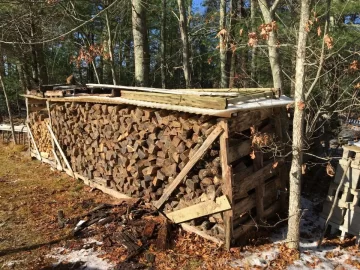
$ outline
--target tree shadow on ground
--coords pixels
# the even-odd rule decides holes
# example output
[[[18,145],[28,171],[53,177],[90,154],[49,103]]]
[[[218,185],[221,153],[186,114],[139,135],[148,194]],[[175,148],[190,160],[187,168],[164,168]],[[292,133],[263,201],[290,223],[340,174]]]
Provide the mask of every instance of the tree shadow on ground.
[[[5,249],[4,250],[0,250],[0,257],[3,256],[20,252],[33,250],[44,246],[56,244],[64,240],[65,240],[69,239],[69,235],[65,237],[61,238],[44,243],[40,243],[22,247]]]
[[[57,264],[54,264],[50,266],[46,266],[38,270],[66,270],[70,269],[74,270],[78,270],[82,269],[87,270],[102,270],[102,269],[91,267],[87,267],[85,262],[81,261],[76,261],[78,262],[61,262]]]

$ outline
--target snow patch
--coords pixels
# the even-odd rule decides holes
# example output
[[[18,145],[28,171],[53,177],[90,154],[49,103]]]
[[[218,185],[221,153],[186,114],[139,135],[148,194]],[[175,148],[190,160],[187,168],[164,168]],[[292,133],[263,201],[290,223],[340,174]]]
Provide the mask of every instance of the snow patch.
[[[57,263],[53,264],[53,268],[62,263],[72,263],[81,262],[83,263],[80,269],[89,270],[93,269],[102,270],[108,270],[113,269],[115,265],[98,257],[105,253],[100,251],[99,251],[92,247],[90,248],[85,248],[78,250],[72,250],[64,248],[54,248],[48,256],[57,260]],[[88,247],[92,244],[101,245],[102,243],[94,239],[84,239],[84,247]]]

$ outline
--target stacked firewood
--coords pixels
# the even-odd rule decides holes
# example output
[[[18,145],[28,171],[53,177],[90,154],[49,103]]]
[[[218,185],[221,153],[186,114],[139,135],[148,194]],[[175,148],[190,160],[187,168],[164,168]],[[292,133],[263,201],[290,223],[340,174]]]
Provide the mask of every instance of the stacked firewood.
[[[178,174],[201,146],[203,142],[215,127],[216,119],[208,116],[201,116],[185,113],[155,109],[143,108],[126,105],[108,105],[84,103],[56,103],[51,105],[51,114],[53,129],[65,154],[70,162],[73,170],[94,181],[133,197],[141,197],[148,201],[158,200],[166,187]],[[201,160],[194,167],[165,204],[165,212],[186,207],[192,204],[214,198],[221,195],[221,172],[219,154],[219,145],[214,143]]]
[[[33,112],[29,113],[28,119],[30,128],[38,149],[42,156],[50,156],[52,153],[52,149],[51,136],[46,125],[49,124],[49,117],[47,111],[48,110],[40,110],[42,111]]]

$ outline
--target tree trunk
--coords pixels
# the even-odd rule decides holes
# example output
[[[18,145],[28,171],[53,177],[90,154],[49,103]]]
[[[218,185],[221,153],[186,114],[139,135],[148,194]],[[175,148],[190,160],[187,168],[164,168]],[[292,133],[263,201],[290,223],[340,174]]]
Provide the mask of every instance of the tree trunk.
[[[112,80],[114,85],[116,85],[117,84],[116,79],[116,75],[114,63],[113,53],[112,38],[111,34],[110,23],[108,15],[108,11],[106,11],[105,14],[106,24],[108,37],[107,46],[108,44],[109,58],[110,66],[111,70]]]
[[[191,88],[191,77],[190,56],[190,47],[188,39],[187,24],[187,19],[185,5],[184,0],[178,0],[179,12],[180,13],[179,20],[179,24],[181,36],[183,47],[183,70],[185,79],[186,87],[187,88]]]
[[[237,56],[235,51],[228,50],[227,57],[230,59],[227,59],[229,68],[229,76],[228,83],[230,88],[234,87],[234,82],[236,70],[236,62]],[[230,37],[233,41],[235,46],[235,37],[236,35],[235,30],[235,26],[237,21],[238,13],[237,15],[238,5],[238,1],[236,0],[231,0],[231,5],[230,3],[231,9],[230,22],[229,27]],[[241,9],[242,2],[241,0],[240,3],[240,7]]]
[[[134,48],[135,70],[135,84],[138,86],[149,86],[149,73],[150,67],[148,38],[146,22],[146,12],[144,6],[147,2],[143,0],[132,0],[132,27],[134,43]]]
[[[252,86],[256,86],[257,84],[256,67],[256,63],[257,47],[255,46],[253,46],[251,50],[251,84]],[[256,0],[251,0],[251,30],[252,32],[256,32]]]
[[[7,93],[3,79],[3,75],[4,73],[3,69],[4,69],[3,63],[0,63],[1,67],[0,68],[0,83],[3,90],[4,95],[7,108],[9,119],[11,129],[12,137],[15,145],[16,144],[17,144],[12,118],[11,110],[8,98]]]
[[[166,53],[165,35],[166,27],[166,0],[162,0],[162,4],[161,23],[161,35],[160,39],[161,45],[160,43],[161,57],[161,82],[162,88],[166,88],[166,76],[165,67],[166,59],[165,61]]]
[[[282,92],[283,91],[282,86],[282,75],[281,70],[280,57],[279,52],[277,46],[277,36],[275,31],[272,31],[269,33],[269,37],[267,41],[268,47],[269,58],[272,74],[274,86],[274,88],[280,88]],[[274,19],[274,15],[277,5],[280,2],[275,0],[276,6],[272,5],[274,6],[269,7],[267,1],[262,0],[258,0],[259,5],[265,22],[267,24],[271,23]]]
[[[290,172],[290,185],[288,230],[287,237],[287,244],[289,248],[295,249],[299,249],[301,209],[300,199],[301,195],[301,180],[302,170],[303,148],[304,126],[304,113],[305,89],[304,85],[305,77],[305,65],[307,33],[305,29],[307,23],[309,19],[311,0],[301,0],[301,11],[296,58],[295,83],[295,96],[294,94],[295,108],[293,123],[292,152],[292,160]]]
[[[220,51],[220,72],[221,76],[220,85],[221,88],[227,88],[229,83],[229,78],[227,72],[227,37],[228,35],[226,31],[226,0],[221,0],[220,3],[220,23],[219,27]]]

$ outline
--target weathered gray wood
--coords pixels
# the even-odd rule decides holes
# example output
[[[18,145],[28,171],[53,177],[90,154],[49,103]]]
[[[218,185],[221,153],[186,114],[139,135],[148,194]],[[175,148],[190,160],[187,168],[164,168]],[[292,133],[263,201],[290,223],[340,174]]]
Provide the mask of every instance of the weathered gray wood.
[[[234,145],[230,145],[228,151],[228,162],[231,163],[245,156],[250,154],[251,145],[251,141],[249,140],[245,140],[247,141],[243,141]]]
[[[207,201],[196,204],[182,209],[171,212],[166,214],[167,217],[175,223],[180,223],[194,219],[200,217],[225,211],[231,209],[231,206],[226,196],[224,195],[215,199],[217,201]]]
[[[222,190],[223,194],[227,196],[231,204],[233,203],[233,194],[232,187],[233,183],[232,175],[233,177],[231,165],[229,167],[229,147],[228,143],[229,137],[228,128],[228,124],[227,120],[221,120],[219,124],[223,128],[224,132],[220,135],[220,157],[222,172]],[[232,239],[232,227],[233,213],[232,209],[224,213],[225,235],[225,247],[229,250],[231,245]]]
[[[224,244],[224,242],[219,239],[215,237],[211,236],[208,234],[198,229],[197,228],[186,223],[182,223],[181,225],[182,229],[183,229],[188,232],[197,234],[204,238],[216,243],[220,245]]]

